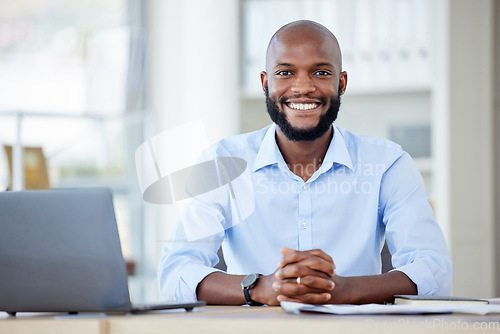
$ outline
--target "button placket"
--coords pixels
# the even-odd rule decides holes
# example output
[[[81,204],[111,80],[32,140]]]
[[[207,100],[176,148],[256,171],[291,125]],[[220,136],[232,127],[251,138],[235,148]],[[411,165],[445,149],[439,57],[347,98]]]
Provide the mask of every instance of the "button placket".
[[[299,227],[298,234],[298,242],[300,250],[305,250],[312,249],[312,238],[311,219],[312,215],[311,204],[311,188],[310,184],[304,183],[298,193],[298,206],[299,210],[298,223]]]

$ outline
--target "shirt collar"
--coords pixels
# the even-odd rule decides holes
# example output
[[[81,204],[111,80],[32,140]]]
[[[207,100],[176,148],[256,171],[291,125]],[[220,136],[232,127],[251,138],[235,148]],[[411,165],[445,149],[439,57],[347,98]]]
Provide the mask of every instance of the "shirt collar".
[[[330,169],[333,165],[335,163],[343,165],[353,170],[353,165],[347,146],[339,129],[333,124],[334,134],[326,154],[322,165],[320,168],[319,172],[322,173]],[[275,137],[276,125],[273,123],[268,129],[265,135],[257,155],[256,158],[253,169],[254,172],[266,166],[279,163],[277,158],[279,151]]]
[[[264,137],[255,160],[253,170],[254,172],[263,167],[274,164],[278,164],[277,157],[277,151],[278,149],[275,137],[276,125],[273,123],[268,129]]]
[[[352,170],[354,170],[353,164],[346,144],[339,128],[333,125],[334,134],[326,154],[322,165],[319,171],[324,172],[331,168],[334,163],[346,166],[347,167]]]

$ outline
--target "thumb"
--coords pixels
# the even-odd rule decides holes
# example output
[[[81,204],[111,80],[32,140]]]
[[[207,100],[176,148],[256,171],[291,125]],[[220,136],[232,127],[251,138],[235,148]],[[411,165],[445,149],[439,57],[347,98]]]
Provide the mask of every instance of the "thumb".
[[[280,250],[281,254],[284,256],[294,251],[293,249],[286,247],[282,247]]]

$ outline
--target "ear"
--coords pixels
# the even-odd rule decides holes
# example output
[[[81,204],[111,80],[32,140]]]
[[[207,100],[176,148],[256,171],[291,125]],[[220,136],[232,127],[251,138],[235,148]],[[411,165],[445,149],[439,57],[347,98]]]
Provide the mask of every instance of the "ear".
[[[262,90],[265,91],[265,89],[267,86],[268,82],[267,77],[267,73],[264,71],[262,71],[260,75],[262,87]]]
[[[341,88],[341,95],[343,95],[345,93],[347,85],[348,77],[347,73],[348,72],[344,71],[340,73],[340,75],[339,84]]]

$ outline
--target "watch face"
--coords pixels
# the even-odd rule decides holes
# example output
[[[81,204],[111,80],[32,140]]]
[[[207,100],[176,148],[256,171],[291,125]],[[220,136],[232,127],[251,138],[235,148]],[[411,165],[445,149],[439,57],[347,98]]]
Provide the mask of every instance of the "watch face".
[[[242,280],[241,285],[243,287],[248,287],[255,283],[255,281],[259,278],[259,274],[254,273],[247,276]]]

